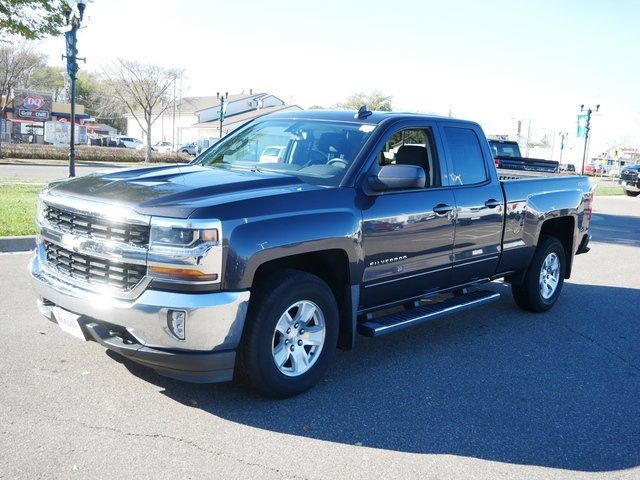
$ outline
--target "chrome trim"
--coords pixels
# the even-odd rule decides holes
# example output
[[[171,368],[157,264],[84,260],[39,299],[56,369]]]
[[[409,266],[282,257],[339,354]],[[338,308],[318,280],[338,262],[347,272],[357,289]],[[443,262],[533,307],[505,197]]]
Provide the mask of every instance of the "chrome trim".
[[[121,290],[110,287],[106,285],[95,285],[75,279],[71,276],[63,275],[54,268],[49,266],[46,260],[46,254],[43,243],[36,237],[36,251],[34,259],[38,264],[38,269],[51,278],[62,278],[64,280],[58,280],[58,284],[67,284],[73,287],[79,288],[99,295],[102,297],[107,296],[119,299],[134,299],[140,296],[146,289],[153,279],[150,275],[145,275],[136,286],[129,290]]]
[[[498,256],[492,256],[494,257],[490,257],[476,260],[454,264],[453,267],[454,268],[465,266],[473,264],[482,262],[487,261],[495,260],[499,258]]]
[[[90,291],[59,280],[43,270],[35,255],[29,266],[32,286],[38,295],[39,308],[44,315],[51,319],[51,307],[55,305],[83,316],[82,322],[92,321],[104,322],[123,327],[142,344],[149,347],[180,350],[211,351],[236,349],[240,341],[245,320],[250,296],[250,291],[206,293],[194,294],[146,290],[135,300],[118,299]],[[188,314],[185,332],[185,341],[177,340],[171,333],[167,324],[167,314],[169,309],[185,310]]]
[[[57,196],[48,189],[44,189],[39,196],[40,200],[55,207],[66,209],[74,213],[88,215],[92,215],[109,221],[121,223],[128,223],[140,225],[149,225],[151,217],[146,215],[141,215],[131,208],[111,202],[102,202],[89,198],[82,198],[62,196]]]
[[[426,275],[443,271],[451,269],[452,267],[450,264],[449,266],[441,268],[430,270],[426,272],[422,272],[414,274],[393,279],[366,285],[363,287],[366,288],[373,287],[385,284],[408,279],[413,278],[419,276]]]
[[[40,235],[46,240],[62,247],[68,250],[100,259],[109,260],[121,263],[128,263],[140,265],[145,265],[147,257],[147,249],[145,248],[119,242],[95,240],[87,237],[60,231],[56,229],[49,223],[45,220],[35,222],[40,231]]]

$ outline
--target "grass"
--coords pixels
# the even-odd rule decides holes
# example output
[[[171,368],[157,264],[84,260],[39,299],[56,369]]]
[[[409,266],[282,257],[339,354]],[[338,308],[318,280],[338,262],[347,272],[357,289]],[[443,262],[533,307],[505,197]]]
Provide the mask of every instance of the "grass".
[[[36,233],[35,223],[36,203],[37,196],[44,185],[32,183],[30,184],[6,183],[0,183],[0,236],[8,236],[31,235]]]
[[[621,186],[600,186],[595,189],[595,196],[605,196],[624,195],[624,192]]]

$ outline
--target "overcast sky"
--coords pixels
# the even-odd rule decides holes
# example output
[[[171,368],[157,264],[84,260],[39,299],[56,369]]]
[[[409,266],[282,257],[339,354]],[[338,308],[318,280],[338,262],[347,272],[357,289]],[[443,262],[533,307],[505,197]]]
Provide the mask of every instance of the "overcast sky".
[[[623,142],[640,148],[640,27],[640,2],[619,0],[609,2],[589,0],[576,1],[408,0],[233,1],[189,0],[95,0],[87,6],[84,27],[79,34],[79,53],[89,58],[84,69],[97,70],[101,64],[118,57],[186,69],[185,93],[189,95],[214,95],[218,91],[265,91],[306,108],[312,105],[332,106],[354,92],[377,90],[393,96],[394,110],[437,113],[480,121],[489,133],[501,133],[522,119],[525,131],[530,119],[534,138],[546,132],[569,131],[577,152],[579,143],[575,138],[576,117],[580,104],[601,104],[601,113],[593,119],[592,154]],[[45,40],[42,46],[53,64],[59,64],[64,42],[63,38]]]

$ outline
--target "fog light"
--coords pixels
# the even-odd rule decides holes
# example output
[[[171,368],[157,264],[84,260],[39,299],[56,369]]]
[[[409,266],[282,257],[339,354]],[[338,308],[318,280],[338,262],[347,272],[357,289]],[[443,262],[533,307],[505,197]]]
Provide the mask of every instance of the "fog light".
[[[180,310],[168,310],[167,316],[167,320],[168,326],[170,330],[175,337],[180,340],[185,340],[185,327],[187,316],[187,312]]]

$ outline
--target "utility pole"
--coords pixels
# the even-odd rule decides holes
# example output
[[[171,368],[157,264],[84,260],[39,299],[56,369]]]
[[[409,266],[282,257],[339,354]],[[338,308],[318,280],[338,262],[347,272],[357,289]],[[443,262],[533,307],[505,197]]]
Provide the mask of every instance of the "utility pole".
[[[69,177],[75,177],[75,114],[76,84],[78,67],[77,60],[81,60],[86,63],[86,58],[81,58],[77,57],[77,31],[80,27],[86,6],[86,0],[77,0],[77,7],[78,15],[69,10],[66,21],[71,27],[70,31],[65,32],[66,48],[66,55],[62,55],[62,59],[67,58],[67,72],[71,82],[70,109],[70,130],[69,153]]]
[[[568,137],[568,133],[566,132],[560,132],[559,135],[561,140],[560,147],[560,154],[559,163],[563,162],[562,161],[562,157],[563,151],[565,144],[566,138]]]
[[[526,150],[525,157],[527,157],[529,156],[529,152],[531,137],[531,119],[529,119],[528,124],[527,137],[526,146]]]
[[[220,139],[221,139],[223,135],[222,130],[224,118],[225,114],[226,104],[228,104],[228,92],[225,92],[225,94],[221,96],[219,92],[218,91],[217,96],[217,97],[220,101],[219,124],[219,135]]]
[[[584,171],[587,154],[590,135],[591,125],[590,127],[591,116],[593,112],[598,112],[600,107],[599,103],[594,110],[590,107],[586,109],[582,103],[580,112],[586,112],[585,137],[582,163],[581,170],[581,175],[584,175]]]

